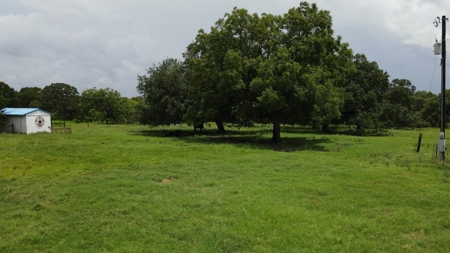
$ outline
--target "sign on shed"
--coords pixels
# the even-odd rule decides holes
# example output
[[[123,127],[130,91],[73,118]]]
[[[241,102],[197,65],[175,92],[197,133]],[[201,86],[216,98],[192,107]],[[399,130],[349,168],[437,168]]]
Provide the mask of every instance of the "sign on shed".
[[[49,112],[42,110],[38,108],[5,108],[0,111],[7,117],[6,126],[12,126],[11,128],[7,128],[6,132],[22,133],[27,134],[42,132],[51,132],[51,115]]]

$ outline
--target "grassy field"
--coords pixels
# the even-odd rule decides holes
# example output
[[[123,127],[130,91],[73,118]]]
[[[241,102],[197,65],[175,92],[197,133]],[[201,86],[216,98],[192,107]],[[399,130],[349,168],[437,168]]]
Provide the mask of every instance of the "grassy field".
[[[325,135],[306,129],[284,127],[282,135],[283,143],[276,146],[270,144],[270,128],[232,129],[225,136],[215,135],[212,128],[194,136],[189,128],[176,127],[151,129],[143,126],[72,124],[73,134],[0,135],[0,252],[448,252],[450,235],[450,170],[434,158],[439,129],[428,129],[405,131],[390,131],[387,137],[362,137],[343,135]],[[416,153],[417,138],[420,132],[424,135],[421,153]]]

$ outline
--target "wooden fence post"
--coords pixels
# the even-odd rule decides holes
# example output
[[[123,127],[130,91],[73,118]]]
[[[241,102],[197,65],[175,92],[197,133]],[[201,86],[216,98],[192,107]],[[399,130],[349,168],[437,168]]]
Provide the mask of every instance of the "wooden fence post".
[[[422,133],[419,134],[417,149],[417,152],[420,152],[421,143],[422,139]]]

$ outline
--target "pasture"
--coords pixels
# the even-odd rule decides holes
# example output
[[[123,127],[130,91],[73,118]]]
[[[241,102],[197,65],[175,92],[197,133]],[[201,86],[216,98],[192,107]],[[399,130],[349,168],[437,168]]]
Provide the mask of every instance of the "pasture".
[[[339,134],[323,134],[307,129],[286,126],[282,130],[283,143],[273,147],[270,142],[271,128],[262,126],[248,129],[229,128],[226,135],[216,135],[213,128],[207,126],[200,135],[191,135],[192,129],[187,127],[150,128],[142,126],[82,124],[71,123],[72,134],[44,134],[22,135],[0,134],[0,252],[447,252],[450,235],[450,169],[433,157],[439,129],[393,130],[383,137],[362,137]],[[415,153],[419,131],[423,133],[421,153]]]

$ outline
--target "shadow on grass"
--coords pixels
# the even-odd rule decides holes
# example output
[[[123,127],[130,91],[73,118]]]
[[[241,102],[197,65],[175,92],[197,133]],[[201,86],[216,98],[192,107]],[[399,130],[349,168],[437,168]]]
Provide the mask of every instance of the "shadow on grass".
[[[262,135],[270,133],[272,131],[268,129],[234,130],[229,130],[224,134],[219,134],[213,130],[206,130],[195,132],[191,130],[166,130],[162,129],[152,130],[148,130],[133,132],[132,134],[137,135],[161,138],[176,138],[189,143],[198,143],[211,145],[218,144],[229,144],[257,149],[272,150],[282,152],[290,152],[307,150],[320,151],[325,152],[330,151],[322,145],[331,142],[329,138],[309,138],[298,136],[300,137],[284,137],[280,143],[273,143],[270,138],[267,138]],[[311,133],[312,131],[305,130],[304,132],[300,131],[295,133]],[[292,132],[283,130],[283,132]]]
[[[388,129],[372,129],[358,130],[353,128],[343,127],[338,126],[332,127],[327,131],[323,131],[316,129],[305,127],[286,126],[282,127],[282,131],[286,133],[303,134],[308,134],[331,135],[335,135],[358,136],[362,136],[379,137],[392,136]]]

